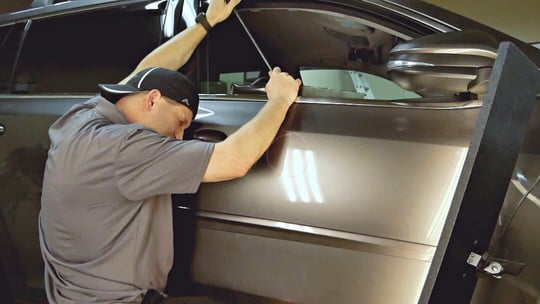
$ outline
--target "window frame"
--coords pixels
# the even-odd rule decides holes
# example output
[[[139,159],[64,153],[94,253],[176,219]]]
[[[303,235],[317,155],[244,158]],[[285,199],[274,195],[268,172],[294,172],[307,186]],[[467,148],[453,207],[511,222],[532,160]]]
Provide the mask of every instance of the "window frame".
[[[19,34],[18,49],[15,58],[11,64],[12,71],[7,82],[6,88],[0,90],[0,94],[7,94],[20,95],[17,92],[16,81],[21,63],[20,55],[28,46],[27,34],[35,28],[36,24],[48,20],[55,20],[59,18],[82,14],[116,11],[118,9],[128,9],[142,6],[154,3],[168,3],[164,0],[131,0],[127,1],[109,0],[99,0],[95,1],[89,0],[80,0],[78,1],[69,1],[47,6],[26,9],[8,14],[0,14],[0,28],[14,28],[23,26],[26,28]],[[57,91],[28,93],[25,95],[43,95],[90,94],[98,92],[97,86],[96,89],[89,92],[77,91],[69,92]],[[162,43],[165,38],[163,34],[164,23],[161,21],[160,28],[159,41],[156,46]],[[161,19],[166,15],[166,11],[170,7],[161,8]],[[127,75],[134,67],[130,67],[130,70],[125,73]],[[115,79],[116,82],[121,79]],[[175,22],[171,20],[167,22]]]

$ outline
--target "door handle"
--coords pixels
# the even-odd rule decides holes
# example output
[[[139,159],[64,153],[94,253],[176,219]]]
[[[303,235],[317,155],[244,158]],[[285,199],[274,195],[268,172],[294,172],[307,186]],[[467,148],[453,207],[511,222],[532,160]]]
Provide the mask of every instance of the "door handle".
[[[0,124],[0,135],[3,135],[5,131],[5,129],[4,125]]]
[[[195,131],[193,137],[196,139],[209,142],[213,142],[215,143],[220,142],[226,139],[227,135],[223,132],[218,130],[210,129],[200,129]]]

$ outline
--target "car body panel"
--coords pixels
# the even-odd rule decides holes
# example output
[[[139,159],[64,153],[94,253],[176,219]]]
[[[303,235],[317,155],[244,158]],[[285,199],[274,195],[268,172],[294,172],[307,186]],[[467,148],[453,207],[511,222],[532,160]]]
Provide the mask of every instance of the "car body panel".
[[[477,109],[453,110],[398,109],[385,107],[371,107],[355,105],[329,105],[298,103],[292,109],[282,130],[266,153],[245,178],[216,184],[202,184],[199,193],[199,208],[203,210],[261,218],[315,227],[319,227],[435,246],[445,218],[444,214],[452,197],[466,152],[471,129],[476,118]],[[434,142],[429,142],[429,137],[422,133],[431,129]],[[215,110],[215,119],[228,114]],[[209,124],[203,124],[201,128],[216,128]],[[415,138],[421,138],[421,142],[415,142]],[[207,121],[214,116],[201,120]],[[203,107],[214,104],[210,102]]]
[[[331,246],[265,237],[255,236],[250,233],[231,233],[226,229],[206,228],[202,226],[198,231],[197,244],[193,266],[194,270],[194,279],[202,283],[255,294],[270,296],[276,299],[296,303],[358,303],[359,299],[364,303],[379,303],[383,301],[405,303],[412,303],[416,302],[430,264],[429,262],[382,255]]]

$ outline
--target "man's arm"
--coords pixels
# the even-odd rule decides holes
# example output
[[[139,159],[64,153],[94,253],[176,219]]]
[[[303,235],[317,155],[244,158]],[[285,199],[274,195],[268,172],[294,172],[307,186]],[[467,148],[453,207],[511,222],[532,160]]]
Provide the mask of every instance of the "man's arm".
[[[269,72],[270,79],[266,86],[268,101],[265,105],[255,117],[222,142],[216,144],[208,166],[203,178],[203,182],[211,182],[228,180],[244,176],[255,162],[260,158],[272,142],[280,126],[283,121],[290,106],[297,98],[299,87],[301,83],[300,79],[295,79],[288,74],[283,72],[279,68],[275,68]]]
[[[161,67],[173,70],[177,70],[185,64],[191,56],[198,45],[206,35],[207,33],[203,26],[199,24],[195,24],[179,33],[165,43],[161,45],[141,60],[133,72],[120,82],[122,84],[127,82],[133,75],[142,70],[151,67]],[[227,3],[223,0],[211,0],[206,14],[209,24],[213,27],[222,21],[228,18],[234,8],[239,4],[241,0],[231,0]]]

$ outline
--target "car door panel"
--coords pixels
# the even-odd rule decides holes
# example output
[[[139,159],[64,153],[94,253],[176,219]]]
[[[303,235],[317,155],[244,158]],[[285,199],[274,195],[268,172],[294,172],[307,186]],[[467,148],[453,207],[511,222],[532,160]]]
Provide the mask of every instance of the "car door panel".
[[[311,103],[297,103],[290,111],[285,123],[269,149],[245,178],[221,183],[202,184],[199,193],[199,207],[203,210],[272,220],[407,241],[435,246],[438,239],[437,233],[429,230],[440,231],[442,222],[434,223],[434,219],[442,220],[438,213],[443,212],[449,203],[466,152],[471,129],[477,114],[477,109],[453,110],[424,110],[348,105],[322,105]],[[233,131],[230,125],[220,130],[229,133]],[[219,128],[215,125],[202,124],[203,128]],[[224,121],[216,111],[215,121]]]
[[[452,110],[370,106],[344,102],[336,104],[323,100],[301,98],[291,109],[276,138],[268,150],[244,178],[226,182],[202,184],[198,193],[198,225],[193,269],[195,282],[295,302],[324,303],[332,302],[353,303],[361,296],[368,303],[391,302],[398,300],[387,293],[373,292],[382,286],[400,286],[401,299],[408,303],[417,300],[438,240],[467,149],[478,108]],[[214,114],[196,120],[199,128],[219,130],[229,135],[256,113],[262,102],[231,102],[227,100],[203,100],[200,107]],[[240,119],[233,121],[220,116],[241,111]],[[255,108],[250,110],[239,108],[245,104]]]

